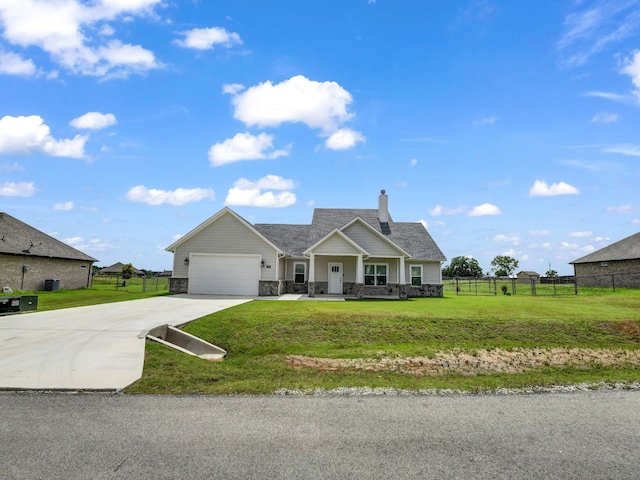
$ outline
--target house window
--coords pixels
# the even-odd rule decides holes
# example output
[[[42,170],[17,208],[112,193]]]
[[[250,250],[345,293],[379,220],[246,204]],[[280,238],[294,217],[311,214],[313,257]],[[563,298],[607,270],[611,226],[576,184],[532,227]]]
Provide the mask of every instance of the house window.
[[[413,265],[410,267],[411,281],[411,285],[414,286],[418,286],[418,287],[422,285],[422,265]]]
[[[301,284],[305,282],[306,270],[306,264],[304,263],[295,263],[294,266],[294,283],[299,284]]]
[[[365,264],[365,285],[387,286],[387,274],[388,266],[385,264]]]

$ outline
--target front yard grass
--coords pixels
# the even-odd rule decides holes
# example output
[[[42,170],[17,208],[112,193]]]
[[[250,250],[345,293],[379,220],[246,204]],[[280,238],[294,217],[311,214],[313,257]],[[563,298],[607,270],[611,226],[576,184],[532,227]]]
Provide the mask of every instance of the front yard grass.
[[[424,298],[404,301],[372,300],[337,302],[303,301],[254,301],[204,317],[185,326],[184,330],[228,350],[227,358],[221,362],[210,362],[181,353],[157,343],[147,342],[143,378],[125,390],[129,393],[212,394],[269,394],[281,389],[330,389],[338,387],[388,387],[411,390],[432,389],[452,389],[480,392],[496,389],[598,382],[628,382],[640,380],[640,290],[627,290],[604,295],[587,295],[556,297],[524,297],[513,296]],[[476,361],[500,359],[500,368],[476,366]],[[538,363],[525,363],[520,355],[527,355]]]

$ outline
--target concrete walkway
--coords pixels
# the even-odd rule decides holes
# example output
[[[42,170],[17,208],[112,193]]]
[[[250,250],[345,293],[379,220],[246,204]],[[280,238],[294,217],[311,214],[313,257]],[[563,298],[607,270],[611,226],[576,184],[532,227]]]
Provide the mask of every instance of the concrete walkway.
[[[0,389],[14,389],[111,390],[122,389],[141,378],[144,358],[145,338],[138,338],[141,333],[161,324],[181,325],[206,315],[250,301],[253,297],[227,297],[196,295],[173,295],[130,301],[42,312],[37,312],[0,316]]]

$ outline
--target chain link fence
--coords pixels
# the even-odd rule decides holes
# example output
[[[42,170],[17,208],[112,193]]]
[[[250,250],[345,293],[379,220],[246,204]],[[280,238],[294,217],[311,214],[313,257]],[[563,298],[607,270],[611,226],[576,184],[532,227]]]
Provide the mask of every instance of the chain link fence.
[[[617,290],[631,288],[639,288],[640,282],[640,273],[619,273],[607,275],[546,277],[542,277],[538,280],[532,279],[522,279],[511,277],[443,277],[444,292],[463,296],[468,295],[474,296],[491,295],[527,295],[532,296],[557,295],[577,295],[581,292],[592,294],[612,293]]]

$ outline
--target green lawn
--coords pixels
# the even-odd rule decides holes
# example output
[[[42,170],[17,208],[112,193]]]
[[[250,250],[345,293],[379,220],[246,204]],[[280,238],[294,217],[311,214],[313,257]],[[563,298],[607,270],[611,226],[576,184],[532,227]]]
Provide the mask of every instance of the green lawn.
[[[27,292],[14,291],[11,296],[28,295],[36,295],[38,299],[38,311],[43,311],[66,308],[132,300],[154,296],[168,294],[168,279],[144,279],[136,278],[127,280],[125,286],[122,285],[122,278],[118,280],[114,277],[94,277],[92,287],[75,290],[62,290],[54,292],[47,291]]]
[[[228,350],[225,361],[214,363],[180,353],[162,345],[148,341],[143,379],[127,389],[128,393],[215,394],[269,394],[280,388],[295,389],[333,388],[343,386],[390,387],[406,389],[460,389],[472,391],[486,391],[494,388],[590,382],[624,382],[640,380],[640,298],[640,290],[625,290],[605,295],[582,293],[577,296],[544,297],[518,296],[457,296],[448,294],[443,298],[412,299],[407,301],[373,300],[336,302],[296,301],[255,301],[202,318],[187,325],[184,330]],[[467,354],[472,360],[478,356],[524,352],[542,355],[550,351],[573,355],[572,360],[557,365],[550,361],[516,373],[501,372],[477,373],[448,368],[436,374],[419,374],[377,369],[366,370],[352,367],[322,368],[310,364],[294,365],[292,355],[317,360],[325,367],[333,362],[372,362],[382,359],[422,358],[425,362],[444,354]],[[621,360],[606,364],[596,359],[605,354]]]

